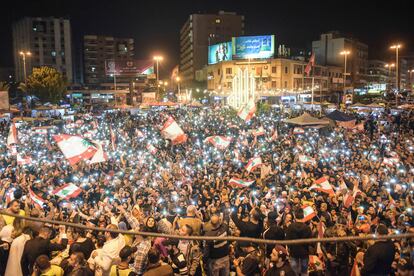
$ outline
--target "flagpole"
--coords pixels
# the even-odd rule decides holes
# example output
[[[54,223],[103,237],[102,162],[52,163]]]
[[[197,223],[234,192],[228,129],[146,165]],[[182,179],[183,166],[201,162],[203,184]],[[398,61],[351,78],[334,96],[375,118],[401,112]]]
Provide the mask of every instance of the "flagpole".
[[[312,81],[311,96],[311,100],[312,112],[314,109],[314,78],[312,75]]]

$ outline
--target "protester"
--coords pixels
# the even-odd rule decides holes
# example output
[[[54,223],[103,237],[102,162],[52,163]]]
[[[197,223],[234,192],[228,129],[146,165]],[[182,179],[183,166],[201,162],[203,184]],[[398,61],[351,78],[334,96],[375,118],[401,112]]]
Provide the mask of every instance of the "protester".
[[[288,253],[285,247],[280,245],[276,245],[272,250],[271,257],[270,255],[271,267],[265,272],[265,276],[278,276],[282,275],[289,276],[295,276],[297,275],[293,270],[289,264],[288,257]]]
[[[146,276],[172,276],[174,275],[173,270],[171,266],[162,262],[160,259],[160,254],[158,250],[153,248],[148,253],[148,265],[146,271],[143,275]]]

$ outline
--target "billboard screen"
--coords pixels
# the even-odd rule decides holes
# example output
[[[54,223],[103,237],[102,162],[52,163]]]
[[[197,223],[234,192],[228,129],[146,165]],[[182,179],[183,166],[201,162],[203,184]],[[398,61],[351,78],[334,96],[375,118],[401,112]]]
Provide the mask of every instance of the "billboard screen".
[[[153,74],[153,68],[154,62],[151,60],[105,60],[105,75],[112,75],[114,74],[118,76],[134,76],[144,74]]]
[[[275,43],[275,39],[274,35],[266,35],[262,36],[252,36],[232,37],[232,45],[233,59],[264,58],[270,58],[274,56]]]
[[[210,45],[208,51],[208,64],[214,64],[219,62],[224,61],[232,60],[232,42],[222,42],[224,43],[213,44],[215,45]]]

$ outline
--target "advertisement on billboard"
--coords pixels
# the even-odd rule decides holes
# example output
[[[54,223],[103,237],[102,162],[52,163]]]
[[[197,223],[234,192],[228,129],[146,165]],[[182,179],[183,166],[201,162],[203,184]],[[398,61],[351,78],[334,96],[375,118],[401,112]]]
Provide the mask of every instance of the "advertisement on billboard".
[[[255,59],[270,58],[274,56],[275,43],[275,39],[274,35],[266,35],[262,36],[252,36],[232,37],[232,45],[233,59],[244,59],[253,58]]]
[[[154,72],[153,67],[154,64],[152,60],[105,60],[105,74],[109,76],[114,74],[117,76],[133,76],[145,74],[151,74]]]
[[[222,42],[224,43],[220,43],[209,46],[208,53],[208,64],[214,64],[219,62],[224,61],[232,60],[232,42]]]

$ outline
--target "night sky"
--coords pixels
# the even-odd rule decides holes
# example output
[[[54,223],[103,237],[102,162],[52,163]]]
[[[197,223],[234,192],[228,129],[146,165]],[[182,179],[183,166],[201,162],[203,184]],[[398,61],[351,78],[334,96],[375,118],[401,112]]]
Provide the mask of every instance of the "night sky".
[[[74,42],[77,47],[83,34],[99,34],[135,38],[136,58],[149,58],[158,53],[164,55],[163,70],[165,74],[179,61],[179,30],[191,13],[215,13],[219,10],[232,11],[245,15],[245,34],[275,34],[277,44],[281,43],[293,47],[310,47],[312,40],[316,40],[321,32],[336,30],[349,34],[368,44],[370,58],[379,58],[387,61],[393,58],[392,53],[388,48],[392,42],[399,41],[404,45],[402,54],[414,51],[414,25],[410,1],[389,1],[385,4],[378,1],[335,1],[306,1],[286,0],[260,1],[190,0],[162,1],[118,0],[114,1],[42,0],[21,1],[17,0],[3,0],[0,18],[0,66],[13,66],[11,25],[13,21],[25,16],[65,16],[70,18]]]

